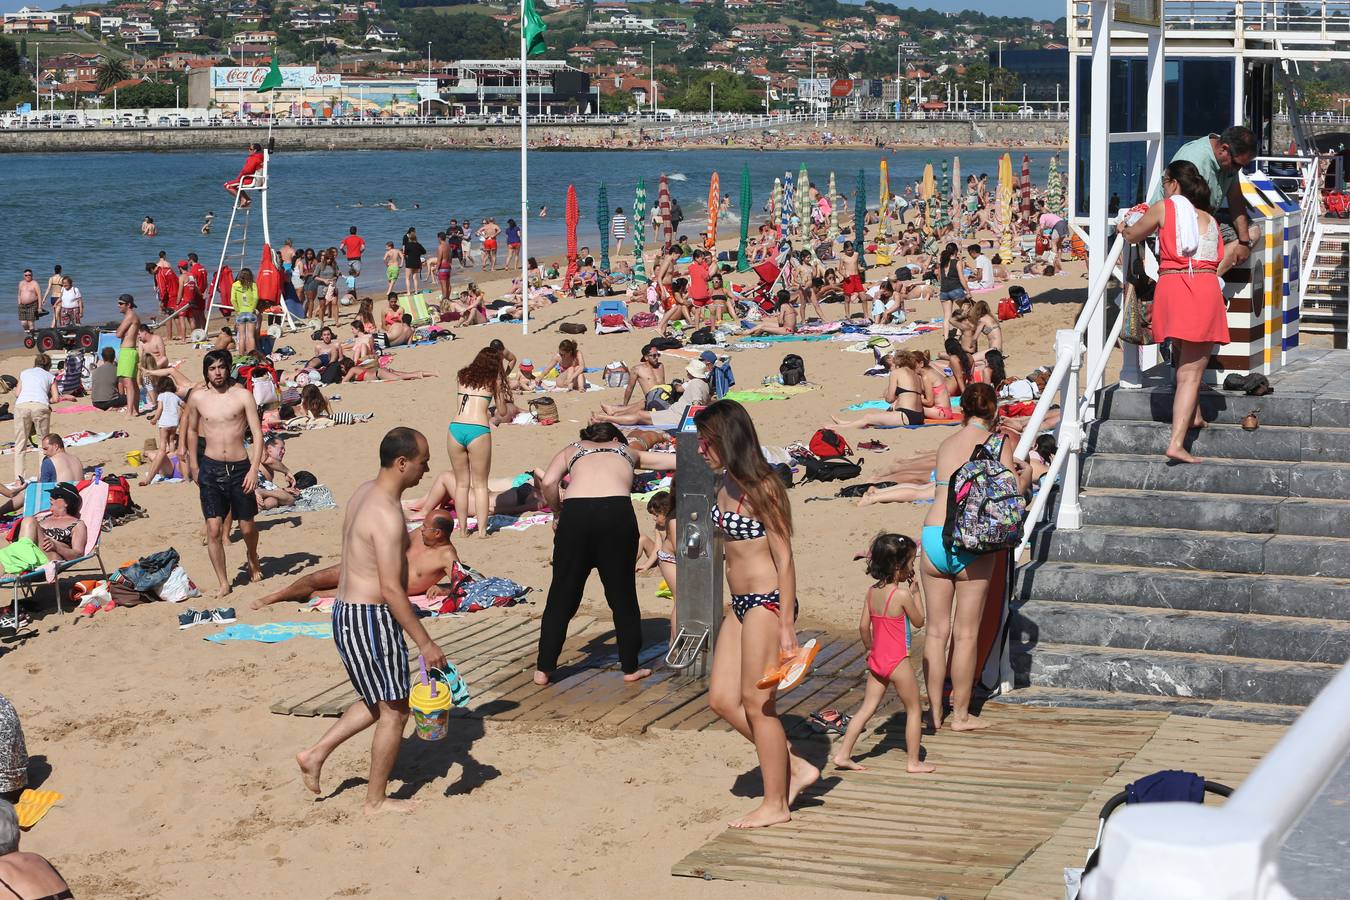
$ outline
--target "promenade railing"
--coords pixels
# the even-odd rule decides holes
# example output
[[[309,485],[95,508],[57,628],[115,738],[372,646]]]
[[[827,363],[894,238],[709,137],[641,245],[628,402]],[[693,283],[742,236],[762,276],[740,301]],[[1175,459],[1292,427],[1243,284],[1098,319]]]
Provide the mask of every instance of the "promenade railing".
[[[1318,38],[1327,43],[1350,42],[1350,0],[1313,0],[1309,2],[1290,2],[1286,0],[1163,0],[1163,22],[1170,40],[1184,39],[1188,34],[1216,38],[1227,34],[1267,43],[1286,38],[1296,39],[1304,44],[1310,38]],[[1089,36],[1091,3],[1086,0],[1073,0],[1071,29],[1080,36]]]

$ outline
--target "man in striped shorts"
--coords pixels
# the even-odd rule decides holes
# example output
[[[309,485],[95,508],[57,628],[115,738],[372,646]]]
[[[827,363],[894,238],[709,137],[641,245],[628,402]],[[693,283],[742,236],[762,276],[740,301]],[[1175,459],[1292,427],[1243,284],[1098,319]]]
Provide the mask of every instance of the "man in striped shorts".
[[[408,537],[401,505],[402,493],[420,482],[428,470],[429,448],[425,436],[412,428],[398,427],[385,434],[379,450],[381,468],[375,479],[359,486],[348,504],[343,527],[341,569],[332,616],[334,644],[359,698],[314,746],[296,755],[306,788],[320,794],[320,774],[327,757],[342,743],[374,724],[370,770],[364,810],[367,814],[389,811],[407,812],[417,801],[386,797],[387,782],[398,752],[409,711],[409,667],[404,631],[411,635],[428,667],[444,668],[445,654],[431,641],[408,600]]]

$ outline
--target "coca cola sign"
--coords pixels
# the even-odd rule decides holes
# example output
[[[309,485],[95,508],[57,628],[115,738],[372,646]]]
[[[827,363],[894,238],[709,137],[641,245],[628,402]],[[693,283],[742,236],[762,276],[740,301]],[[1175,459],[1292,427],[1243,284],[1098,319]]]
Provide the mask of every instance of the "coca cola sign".
[[[336,73],[319,73],[315,67],[284,67],[279,68],[283,77],[282,89],[309,90],[338,89],[341,85],[341,75]],[[211,72],[211,84],[213,89],[256,89],[261,85],[269,70],[267,67],[212,67]]]

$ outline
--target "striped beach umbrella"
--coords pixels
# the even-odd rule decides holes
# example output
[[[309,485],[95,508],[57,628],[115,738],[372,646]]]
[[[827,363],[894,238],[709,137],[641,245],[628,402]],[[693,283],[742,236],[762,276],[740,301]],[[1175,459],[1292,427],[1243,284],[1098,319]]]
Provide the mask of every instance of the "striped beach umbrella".
[[[835,174],[832,170],[829,177],[828,195],[829,209],[829,226],[828,235],[832,243],[839,237],[840,231],[839,220],[836,199],[837,195]]]
[[[780,236],[787,238],[791,238],[791,223],[795,192],[795,186],[790,173],[785,171],[783,196],[780,211]]]
[[[890,197],[888,163],[884,158],[880,163],[880,195],[879,204],[881,212],[880,238],[889,238],[889,225],[887,213],[889,208]]]
[[[1010,155],[1005,153],[999,160],[999,180],[996,197],[996,207],[1000,225],[1000,253],[1005,261],[1013,258],[1013,240],[1012,219],[1014,196],[1014,179]]]
[[[770,199],[769,218],[770,223],[774,226],[777,239],[782,240],[782,219],[781,212],[784,200],[782,179],[775,177]]]
[[[636,280],[646,280],[644,257],[646,230],[647,206],[647,192],[644,178],[640,178],[637,183],[633,211],[633,221],[634,227],[633,242],[635,261],[634,271]]]
[[[567,258],[567,267],[564,282],[564,289],[569,289],[578,270],[577,252],[578,248],[577,231],[580,215],[577,197],[574,185],[569,185],[566,197],[565,213]]]
[[[660,235],[663,245],[669,245],[673,238],[673,227],[671,219],[671,203],[667,175],[661,174],[659,183],[657,205],[658,215],[661,225],[661,231]]]
[[[810,196],[810,182],[806,166],[802,162],[798,172],[794,213],[798,220],[798,231],[800,235],[806,235],[810,233],[812,204]]]
[[[1032,194],[1031,167],[1029,156],[1024,154],[1021,167],[1020,202],[1020,210],[1025,222],[1029,222],[1033,212]]]
[[[751,206],[753,201],[749,169],[748,164],[743,167],[741,183],[740,210],[741,214],[740,235],[736,267],[738,272],[744,272],[750,269],[748,250],[749,225],[751,216]]]
[[[941,228],[950,224],[950,205],[949,201],[950,191],[948,172],[948,161],[944,158],[941,162],[941,179],[939,192],[937,197],[939,206],[939,224]]]
[[[599,188],[597,212],[597,225],[599,230],[600,262],[601,271],[610,272],[609,244],[609,214],[610,210],[607,190],[607,186],[603,184]]]
[[[920,187],[920,197],[925,200],[931,199],[936,191],[933,167],[931,162],[925,164]]]
[[[1064,198],[1062,177],[1059,168],[1058,154],[1051,156],[1047,180],[1047,205],[1050,211],[1057,215],[1064,216]]]
[[[854,243],[861,263],[864,255],[865,231],[866,198],[865,177],[864,170],[859,168],[856,183],[854,219]]]
[[[716,245],[718,220],[721,202],[720,180],[718,172],[713,171],[711,178],[708,199],[708,222],[705,246],[710,250],[714,250]]]

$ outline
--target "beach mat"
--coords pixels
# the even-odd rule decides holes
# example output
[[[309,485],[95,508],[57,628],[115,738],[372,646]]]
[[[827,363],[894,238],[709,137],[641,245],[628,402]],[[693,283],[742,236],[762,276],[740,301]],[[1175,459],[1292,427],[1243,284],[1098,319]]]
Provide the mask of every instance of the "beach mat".
[[[269,644],[283,642],[299,636],[304,636],[329,640],[332,636],[331,622],[280,622],[257,625],[238,623],[230,625],[218,632],[205,636],[205,640],[216,643],[223,643],[229,641],[251,641]]]
[[[333,509],[338,506],[328,487],[322,484],[317,484],[302,490],[295,503],[287,506],[282,506],[271,509],[258,511],[258,516],[278,516]]]
[[[63,799],[63,795],[55,791],[45,790],[25,789],[15,807],[20,828],[27,830],[36,825],[59,800]]]

